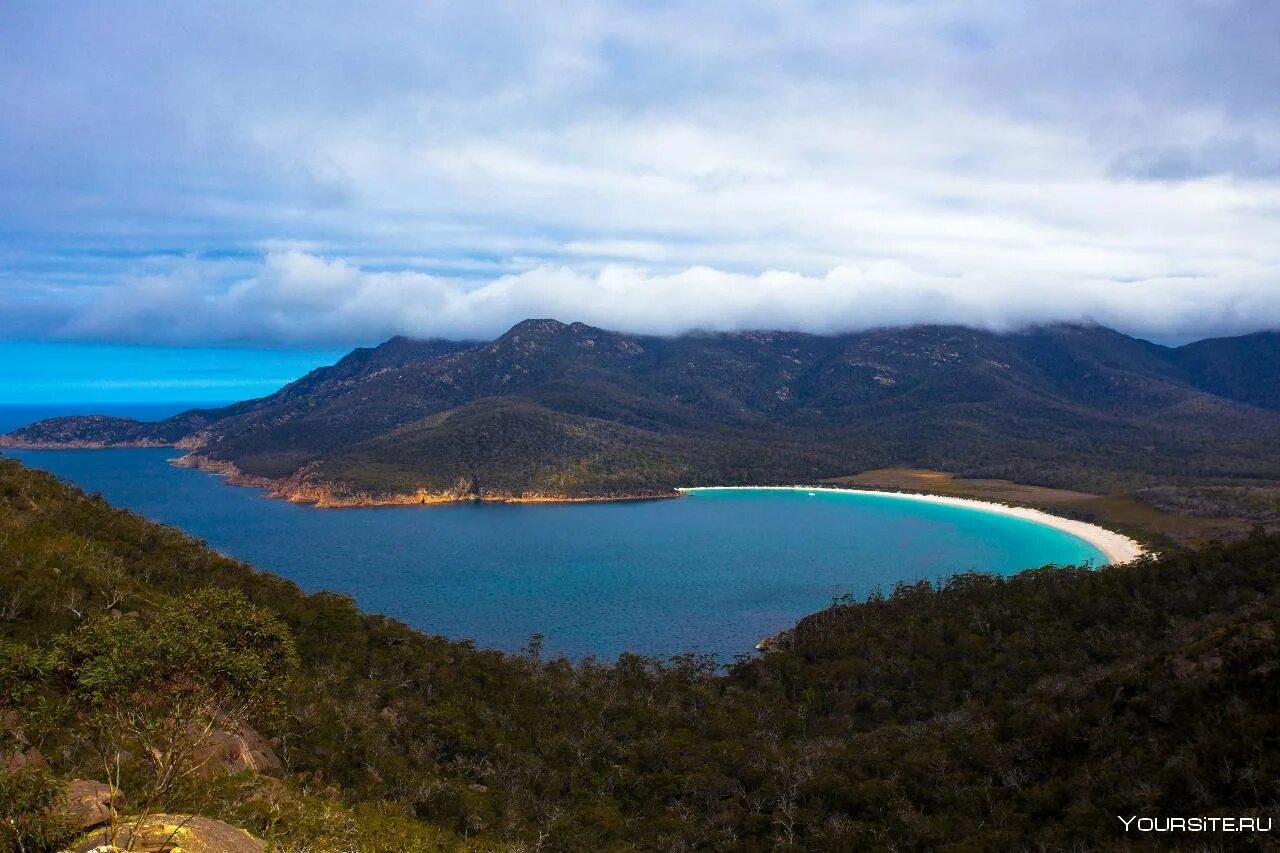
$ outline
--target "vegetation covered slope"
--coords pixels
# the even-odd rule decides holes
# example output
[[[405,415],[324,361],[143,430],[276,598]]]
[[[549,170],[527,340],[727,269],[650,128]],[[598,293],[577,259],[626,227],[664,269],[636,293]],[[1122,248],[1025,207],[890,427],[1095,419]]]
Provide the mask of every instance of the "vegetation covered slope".
[[[155,426],[120,420],[57,419],[20,430],[9,441],[31,444],[179,442],[202,461],[282,484],[282,494],[352,496],[432,494],[502,498],[525,496],[599,497],[662,494],[679,485],[809,482],[884,466],[908,465],[1101,492],[1194,480],[1280,479],[1280,376],[1274,368],[1277,334],[1267,333],[1169,349],[1098,327],[1056,326],[1003,335],[955,327],[891,329],[827,337],[792,333],[754,332],[663,338],[622,334],[553,320],[530,320],[485,346],[397,340],[357,353],[268,397],[220,410],[185,413]]]
[[[1280,539],[1257,535],[1233,544],[1094,572],[1049,568],[1003,579],[967,573],[936,589],[920,583],[865,602],[841,602],[800,622],[783,649],[721,669],[691,656],[663,662],[627,655],[614,664],[539,660],[536,636],[524,656],[510,656],[420,634],[331,594],[305,595],[290,583],[227,558],[172,529],[157,526],[9,460],[0,460],[0,716],[44,754],[49,770],[6,770],[0,781],[0,825],[31,828],[49,776],[102,778],[92,709],[80,704],[86,670],[67,661],[119,661],[112,644],[145,641],[145,626],[174,618],[203,623],[200,684],[261,697],[262,706],[245,709],[284,761],[273,782],[247,774],[170,786],[152,805],[224,818],[288,849],[759,849],[1102,849],[1154,843],[1124,835],[1115,815],[1274,816],[1280,797],[1280,637]],[[175,687],[159,659],[154,684],[127,667],[88,686],[124,685],[140,698]],[[146,755],[125,756],[121,785],[126,791],[156,788]],[[271,648],[296,657],[296,669],[260,663]],[[1195,842],[1228,845],[1260,839],[1200,835]]]

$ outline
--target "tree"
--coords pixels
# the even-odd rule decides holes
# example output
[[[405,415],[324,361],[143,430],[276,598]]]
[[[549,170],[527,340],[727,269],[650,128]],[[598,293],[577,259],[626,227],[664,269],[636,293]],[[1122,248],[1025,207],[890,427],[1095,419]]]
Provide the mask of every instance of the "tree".
[[[299,664],[291,632],[272,612],[252,605],[237,590],[207,589],[164,601],[149,616],[95,617],[61,640],[53,653],[54,669],[60,676],[73,711],[84,718],[108,775],[128,775],[135,802],[147,809],[164,803],[177,784],[201,769],[200,753],[215,731],[269,723],[282,711],[286,685]]]

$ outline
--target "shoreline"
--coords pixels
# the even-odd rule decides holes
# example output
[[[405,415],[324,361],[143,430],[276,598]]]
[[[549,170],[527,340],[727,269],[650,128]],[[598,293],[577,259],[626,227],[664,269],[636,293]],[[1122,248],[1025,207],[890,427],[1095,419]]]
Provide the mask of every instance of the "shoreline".
[[[175,467],[190,468],[221,476],[226,484],[263,490],[267,499],[278,499],[318,509],[350,509],[405,506],[430,506],[465,503],[513,504],[535,504],[604,503],[681,498],[677,490],[664,493],[587,496],[572,496],[533,492],[519,494],[474,494],[461,487],[450,490],[376,494],[365,492],[337,493],[326,483],[306,480],[304,476],[276,479],[244,474],[233,463],[212,459],[193,451],[167,461]]]
[[[351,509],[412,506],[429,506],[461,503],[526,504],[614,503],[676,499],[682,497],[679,489],[641,493],[628,493],[582,496],[537,492],[514,494],[474,494],[462,488],[436,491],[420,490],[410,493],[337,492],[326,482],[306,480],[302,475],[280,478],[271,478],[243,473],[234,463],[205,457],[197,448],[165,460],[173,467],[194,469],[221,477],[226,485],[260,490],[266,499],[281,500],[318,509]],[[187,450],[181,443],[130,442],[126,443],[62,442],[18,442],[0,434],[0,451],[78,451],[156,449]]]
[[[1110,565],[1122,564],[1151,554],[1139,542],[1125,535],[1093,523],[1063,517],[1038,509],[973,498],[925,493],[827,486],[786,485],[677,487],[666,493],[576,496],[535,493],[516,495],[493,495],[471,494],[459,489],[434,492],[376,495],[368,493],[336,494],[328,485],[297,478],[273,479],[244,474],[232,463],[210,459],[193,449],[183,455],[168,460],[170,465],[195,469],[221,476],[228,485],[253,488],[263,491],[268,499],[279,499],[320,509],[367,508],[394,506],[428,506],[455,503],[558,504],[623,502],[677,498],[698,491],[745,490],[799,491],[873,495],[990,512],[1042,524],[1073,536],[1097,548]],[[116,448],[181,448],[181,445],[152,443],[96,445],[90,443],[34,444],[0,441],[0,447],[17,450],[92,450]]]
[[[1107,565],[1118,565],[1149,555],[1149,551],[1134,539],[1096,524],[1063,517],[1042,510],[964,497],[909,492],[817,486],[792,485],[788,486],[752,486],[684,487],[676,489],[683,494],[703,491],[738,490],[763,490],[820,492],[869,495],[972,509],[1017,518],[1042,524],[1073,536],[1097,548],[1107,561]]]

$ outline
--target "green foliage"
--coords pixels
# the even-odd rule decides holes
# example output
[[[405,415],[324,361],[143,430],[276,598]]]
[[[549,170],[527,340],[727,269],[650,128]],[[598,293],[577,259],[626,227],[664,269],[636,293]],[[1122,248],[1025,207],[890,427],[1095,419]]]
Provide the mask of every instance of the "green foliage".
[[[0,848],[31,853],[53,850],[68,834],[69,822],[63,811],[65,793],[63,785],[43,768],[27,768],[7,770],[0,766]]]
[[[49,666],[72,715],[83,723],[106,771],[127,783],[135,801],[149,807],[164,804],[177,785],[203,768],[200,753],[214,731],[279,721],[289,680],[299,664],[291,632],[271,611],[250,604],[238,590],[207,589],[161,600],[147,615],[99,615],[55,640]]]
[[[18,706],[30,704],[38,692],[37,686],[48,673],[49,664],[47,655],[24,644],[0,640],[0,711]]]
[[[1271,528],[1280,527],[1280,487],[1274,486],[1158,486],[1139,491],[1137,495],[1142,501],[1163,510],[1181,515],[1239,519],[1265,525]]]
[[[242,825],[261,827],[262,834],[284,850],[338,850],[374,853],[390,850],[418,853],[429,851],[491,850],[502,849],[497,845],[470,845],[452,833],[418,820],[410,808],[391,801],[360,802],[348,807],[332,799],[295,793],[283,786],[272,790],[260,791],[234,808],[227,816]]]
[[[259,715],[274,710],[298,661],[291,632],[271,611],[251,605],[239,591],[211,588],[167,599],[145,616],[95,616],[59,641],[52,664],[65,682],[67,695],[90,711],[113,705],[212,706],[235,703],[251,705]]]
[[[173,788],[166,803],[234,821],[290,849],[433,849],[467,840],[478,848],[615,849],[1092,849],[1124,845],[1114,814],[1274,816],[1280,797],[1280,723],[1274,709],[1280,690],[1280,538],[1257,535],[1241,542],[1095,572],[1046,568],[1005,579],[971,573],[937,586],[915,583],[863,602],[843,602],[801,621],[780,650],[724,668],[693,655],[662,662],[625,654],[616,663],[543,661],[534,651],[515,657],[423,635],[387,618],[362,613],[343,595],[312,595],[6,460],[0,460],[0,586],[24,591],[20,617],[0,622],[10,653],[0,676],[15,685],[25,672],[58,672],[15,699],[25,719],[39,696],[71,697],[83,707],[121,695],[139,672],[115,647],[140,646],[150,667],[184,690],[180,662],[188,653],[226,684],[283,684],[285,716],[264,724],[287,768],[277,783],[227,778]],[[97,756],[79,750],[74,717],[49,734],[47,755],[59,775],[93,771]],[[129,615],[113,616],[91,578],[101,565],[120,565]],[[292,634],[300,667],[292,679],[261,656],[288,643],[266,613],[276,613]],[[139,635],[152,627],[182,652],[172,654]],[[83,618],[61,606],[75,591]]]

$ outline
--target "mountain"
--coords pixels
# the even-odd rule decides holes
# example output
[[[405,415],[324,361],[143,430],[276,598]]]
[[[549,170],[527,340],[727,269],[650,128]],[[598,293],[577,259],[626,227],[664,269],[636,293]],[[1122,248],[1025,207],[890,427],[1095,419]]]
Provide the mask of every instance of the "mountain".
[[[1280,479],[1280,365],[1275,332],[1167,348],[1096,326],[1046,326],[1008,334],[945,326],[886,329],[832,336],[767,331],[663,337],[632,335],[545,319],[524,321],[488,344],[397,339],[352,353],[267,397],[220,409],[187,412],[155,424],[103,418],[59,418],[16,431],[7,442],[26,446],[172,443],[189,450],[188,461],[271,487],[291,498],[328,503],[412,502],[471,497],[526,500],[658,496],[684,485],[811,482],[887,465],[914,465],[1049,485],[1105,489],[1210,478]]]
[[[1196,385],[1222,397],[1244,403],[1274,410],[1280,409],[1280,332],[1270,331],[1237,337],[1210,339],[1187,345],[1177,350],[1178,360]]]

